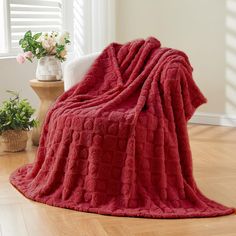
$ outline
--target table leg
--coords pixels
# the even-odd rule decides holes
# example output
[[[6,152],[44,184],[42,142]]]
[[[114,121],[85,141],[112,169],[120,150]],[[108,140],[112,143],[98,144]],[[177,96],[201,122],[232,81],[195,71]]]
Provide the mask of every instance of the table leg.
[[[49,109],[55,101],[64,91],[64,85],[63,83],[47,82],[34,82],[34,81],[30,84],[33,89],[40,99],[40,106],[37,112],[37,119],[39,123],[38,126],[33,129],[32,134],[32,139],[33,145],[38,146],[39,144],[40,136],[42,131],[42,127],[48,111]]]

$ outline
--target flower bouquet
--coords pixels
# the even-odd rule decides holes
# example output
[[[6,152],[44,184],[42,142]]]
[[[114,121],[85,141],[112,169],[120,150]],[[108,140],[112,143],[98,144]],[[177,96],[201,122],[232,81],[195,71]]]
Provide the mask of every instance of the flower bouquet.
[[[66,46],[70,43],[69,36],[68,32],[62,33],[55,32],[45,33],[37,33],[33,35],[31,31],[27,31],[22,39],[20,39],[19,44],[23,50],[25,52],[18,55],[16,59],[19,64],[23,64],[28,59],[31,63],[35,57],[39,59],[36,74],[37,79],[40,80],[49,81],[60,80],[62,77],[61,61],[62,62],[66,60],[67,50]]]

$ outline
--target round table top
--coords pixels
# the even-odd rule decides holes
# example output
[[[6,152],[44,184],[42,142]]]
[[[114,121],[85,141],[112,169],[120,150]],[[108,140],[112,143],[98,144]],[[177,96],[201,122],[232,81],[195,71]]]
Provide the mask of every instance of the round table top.
[[[64,86],[64,82],[63,80],[53,81],[40,81],[36,79],[33,79],[29,81],[31,86],[38,87],[60,87]]]

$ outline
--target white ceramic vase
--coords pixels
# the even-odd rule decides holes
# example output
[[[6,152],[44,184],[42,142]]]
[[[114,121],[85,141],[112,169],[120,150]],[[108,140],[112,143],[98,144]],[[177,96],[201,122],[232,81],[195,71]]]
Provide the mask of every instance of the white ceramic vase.
[[[36,72],[36,78],[41,81],[52,81],[61,80],[62,78],[62,70],[61,63],[59,59],[55,58],[55,56],[46,56],[39,59]]]

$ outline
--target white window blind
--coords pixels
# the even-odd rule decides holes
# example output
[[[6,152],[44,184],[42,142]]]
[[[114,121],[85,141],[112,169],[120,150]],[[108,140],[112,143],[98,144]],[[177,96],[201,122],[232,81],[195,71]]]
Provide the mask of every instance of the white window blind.
[[[7,43],[6,47],[9,54],[13,54],[19,51],[19,39],[23,37],[24,33],[30,29],[33,33],[39,32],[60,31],[64,28],[63,23],[63,16],[64,18],[63,9],[63,0],[6,0],[6,15]]]

